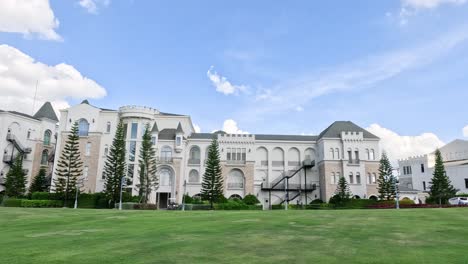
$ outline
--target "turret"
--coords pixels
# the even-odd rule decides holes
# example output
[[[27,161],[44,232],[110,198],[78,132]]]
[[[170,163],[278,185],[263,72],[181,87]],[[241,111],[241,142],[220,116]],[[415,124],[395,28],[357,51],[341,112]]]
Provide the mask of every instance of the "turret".
[[[176,152],[180,153],[182,150],[182,144],[184,133],[183,129],[182,128],[180,121],[175,132],[176,135],[175,140],[175,148]]]

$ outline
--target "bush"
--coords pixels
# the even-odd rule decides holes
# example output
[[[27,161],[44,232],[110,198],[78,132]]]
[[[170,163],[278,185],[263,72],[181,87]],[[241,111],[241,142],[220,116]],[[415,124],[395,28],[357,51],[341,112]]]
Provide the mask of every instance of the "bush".
[[[33,192],[31,195],[31,199],[34,200],[54,200],[56,199],[51,199],[51,193],[47,192]]]
[[[284,204],[275,204],[271,206],[272,208],[272,210],[278,210],[283,209],[284,211],[285,207]]]
[[[22,199],[9,198],[5,198],[5,200],[3,202],[3,206],[8,207],[21,207],[22,201]]]
[[[135,203],[134,205],[134,209],[137,210],[156,210],[157,208],[156,204],[147,204]]]
[[[215,201],[217,203],[227,203],[228,201],[228,199],[224,196],[222,196]]]
[[[63,202],[58,200],[22,200],[21,205],[21,207],[25,207],[44,208],[57,207],[61,207],[63,206]]]
[[[216,204],[215,207],[216,210],[248,210],[249,208],[248,204],[247,206],[243,201],[236,199],[233,199],[229,200],[225,203]]]
[[[323,204],[324,202],[320,199],[316,199],[314,200],[309,204]]]
[[[403,205],[414,205],[415,203],[414,201],[408,198],[405,198],[399,201],[400,206]]]
[[[191,210],[211,210],[211,208],[210,204],[192,204],[192,206]]]
[[[243,202],[247,205],[255,205],[259,203],[260,203],[260,202],[255,195],[249,194],[244,197]]]
[[[193,198],[187,194],[184,194],[183,199],[184,203],[187,204],[192,204],[192,203],[194,199],[195,198]]]
[[[125,203],[123,202],[128,203],[126,202],[138,203],[139,201],[139,196],[132,196],[132,193],[130,192],[123,192],[122,195],[122,202]]]

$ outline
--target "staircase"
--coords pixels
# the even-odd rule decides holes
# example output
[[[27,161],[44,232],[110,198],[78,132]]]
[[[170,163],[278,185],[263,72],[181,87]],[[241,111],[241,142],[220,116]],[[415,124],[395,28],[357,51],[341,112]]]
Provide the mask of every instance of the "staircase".
[[[15,135],[13,135],[10,131],[8,134],[7,132],[7,136],[6,140],[12,143],[17,150],[22,154],[28,154],[32,152],[32,149],[30,148],[25,148],[18,140]]]

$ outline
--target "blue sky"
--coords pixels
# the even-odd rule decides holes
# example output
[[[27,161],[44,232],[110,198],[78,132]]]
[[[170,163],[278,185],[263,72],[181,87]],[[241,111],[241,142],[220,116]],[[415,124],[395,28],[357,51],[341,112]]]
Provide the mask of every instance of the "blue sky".
[[[415,139],[428,140],[435,146],[463,136],[462,129],[467,125],[468,71],[468,4],[465,0],[321,1],[182,1],[104,0],[33,0],[43,7],[34,9],[35,14],[22,12],[27,6],[18,6],[0,21],[0,43],[10,47],[3,59],[4,69],[13,64],[6,55],[14,48],[47,68],[64,63],[80,74],[51,88],[46,78],[39,81],[39,100],[53,100],[58,107],[76,103],[85,98],[100,107],[113,108],[128,104],[148,105],[164,111],[191,115],[194,122],[204,133],[222,128],[226,120],[232,119],[231,128],[254,133],[317,134],[335,120],[351,120],[364,127],[374,126],[374,133],[393,133],[412,144]],[[34,88],[34,70],[26,77],[18,73],[7,76],[1,71],[2,61],[0,56],[0,79],[21,80],[25,94],[16,94],[13,88],[3,88],[5,108],[17,107],[28,109]],[[59,72],[50,73],[52,79],[68,78],[59,66]],[[424,151],[416,147],[413,152]]]

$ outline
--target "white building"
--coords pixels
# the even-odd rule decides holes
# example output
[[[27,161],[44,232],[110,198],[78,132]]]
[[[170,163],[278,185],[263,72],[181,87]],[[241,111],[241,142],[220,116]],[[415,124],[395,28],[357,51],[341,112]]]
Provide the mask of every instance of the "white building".
[[[13,111],[6,111],[0,110],[0,158],[1,162],[0,169],[0,192],[4,191],[5,177],[12,163],[17,155],[23,155],[23,167],[27,175],[28,185],[37,174],[40,168],[43,167],[47,169],[47,175],[51,176],[51,163],[55,154],[56,132],[58,119],[50,103],[47,102],[40,108],[34,116],[29,115]]]
[[[208,147],[214,137],[219,142],[225,197],[234,197],[255,194],[266,207],[288,201],[292,203],[303,203],[317,199],[328,200],[336,190],[336,185],[340,176],[345,176],[350,184],[353,194],[362,198],[377,196],[376,185],[379,155],[379,139],[364,129],[348,121],[337,121],[317,136],[249,134],[227,134],[222,131],[211,133],[195,133],[190,116],[165,113],[152,108],[136,106],[125,106],[117,110],[102,109],[91,105],[86,101],[61,112],[57,149],[61,151],[65,138],[75,120],[79,122],[82,159],[84,163],[85,192],[102,192],[105,176],[102,172],[106,156],[112,141],[119,118],[124,124],[127,142],[128,177],[133,179],[131,187],[134,194],[138,193],[134,187],[138,182],[138,159],[142,136],[147,125],[151,128],[154,146],[158,155],[158,171],[160,179],[160,188],[151,194],[151,201],[157,202],[162,209],[166,206],[169,198],[175,198],[180,203],[185,192],[194,197],[200,193]],[[288,179],[287,189],[288,197],[285,191],[287,176],[293,176]]]
[[[460,193],[468,193],[468,141],[464,140],[456,140],[440,148],[447,175],[450,179],[454,187],[459,190]],[[435,163],[435,152],[421,156],[411,157],[407,159],[399,160],[400,176],[400,185],[410,188],[422,191],[429,191]]]

